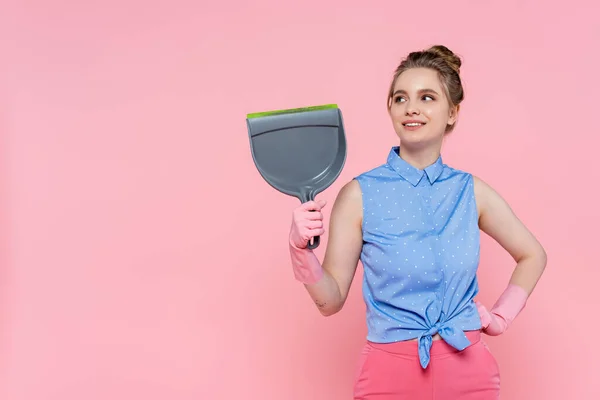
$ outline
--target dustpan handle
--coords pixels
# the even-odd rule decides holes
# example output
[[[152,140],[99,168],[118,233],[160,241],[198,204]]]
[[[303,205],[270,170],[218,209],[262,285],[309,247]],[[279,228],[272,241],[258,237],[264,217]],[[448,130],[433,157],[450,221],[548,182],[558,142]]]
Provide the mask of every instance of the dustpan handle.
[[[314,201],[315,199],[315,195],[312,189],[308,190],[307,191],[305,187],[305,190],[301,191],[299,200],[300,199],[301,203],[304,203],[310,201]],[[320,242],[320,236],[315,236],[312,239],[312,244],[310,239],[307,245],[307,248],[312,250],[317,248],[319,246]],[[311,212],[315,212],[315,210],[311,210]]]

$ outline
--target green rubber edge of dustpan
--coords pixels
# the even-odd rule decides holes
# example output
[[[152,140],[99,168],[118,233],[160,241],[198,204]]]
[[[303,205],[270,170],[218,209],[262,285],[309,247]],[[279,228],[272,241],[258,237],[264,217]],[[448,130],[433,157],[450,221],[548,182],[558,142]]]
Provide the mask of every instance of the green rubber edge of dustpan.
[[[259,112],[247,114],[247,119],[257,118],[275,115],[282,114],[286,114],[293,113],[314,111],[328,109],[334,109],[338,108],[338,104],[325,104],[327,105],[314,106],[298,108],[277,110],[271,111]]]

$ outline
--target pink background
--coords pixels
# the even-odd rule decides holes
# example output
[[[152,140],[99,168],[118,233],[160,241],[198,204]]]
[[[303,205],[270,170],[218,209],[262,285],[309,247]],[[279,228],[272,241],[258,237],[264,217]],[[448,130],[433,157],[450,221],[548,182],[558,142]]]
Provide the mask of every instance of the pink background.
[[[505,336],[487,339],[501,366],[503,399],[597,399],[600,350],[597,335],[598,229],[597,161],[600,27],[597,2],[495,2],[379,2],[316,1],[279,5],[274,1],[243,2],[114,1],[3,1],[0,21],[3,60],[0,71],[1,193],[1,400],[193,399],[350,399],[355,363],[366,333],[358,272],[345,309],[331,318],[321,317],[301,285],[293,280],[286,247],[291,211],[298,201],[275,192],[261,179],[252,162],[245,123],[247,112],[338,102],[344,115],[349,148],[347,164],[339,180],[321,196],[332,203],[341,185],[359,173],[381,163],[396,140],[385,110],[385,97],[392,72],[404,54],[441,42],[464,57],[463,74],[467,96],[458,126],[444,148],[444,161],[483,177],[499,191],[544,244],[550,257],[547,271],[526,310]],[[490,305],[504,288],[514,265],[510,257],[485,236],[480,274],[481,300]],[[322,256],[328,236],[324,236],[318,254]]]

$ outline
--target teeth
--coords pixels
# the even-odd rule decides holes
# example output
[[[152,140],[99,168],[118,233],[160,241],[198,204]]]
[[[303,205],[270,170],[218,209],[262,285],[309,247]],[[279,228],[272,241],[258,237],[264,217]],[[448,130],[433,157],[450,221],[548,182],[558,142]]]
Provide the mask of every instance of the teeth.
[[[423,124],[421,123],[408,123],[404,125],[408,126],[420,126]]]

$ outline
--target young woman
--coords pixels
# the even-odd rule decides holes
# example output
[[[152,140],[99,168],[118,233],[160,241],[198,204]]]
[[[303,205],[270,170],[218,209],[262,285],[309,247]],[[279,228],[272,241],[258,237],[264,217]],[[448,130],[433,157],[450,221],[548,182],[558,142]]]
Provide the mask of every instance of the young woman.
[[[496,335],[503,333],[524,307],[546,266],[545,250],[497,192],[476,176],[444,164],[440,154],[444,137],[455,127],[463,92],[460,75],[461,60],[445,46],[437,45],[427,50],[410,53],[397,68],[388,95],[388,111],[400,144],[391,149],[384,163],[352,179],[340,190],[332,209],[327,247],[322,264],[307,246],[312,237],[325,234],[322,212],[325,202],[320,200],[303,204],[294,210],[289,245],[294,275],[301,281],[322,314],[327,317],[341,310],[346,300],[359,260],[364,266],[363,295],[366,306],[368,334],[354,382],[354,399],[398,400],[403,399],[440,399],[483,400],[499,398],[500,382],[497,362],[480,337],[481,333]],[[479,290],[476,275],[480,257],[480,229],[495,240],[515,259],[516,266],[504,292],[490,310],[473,300]]]

